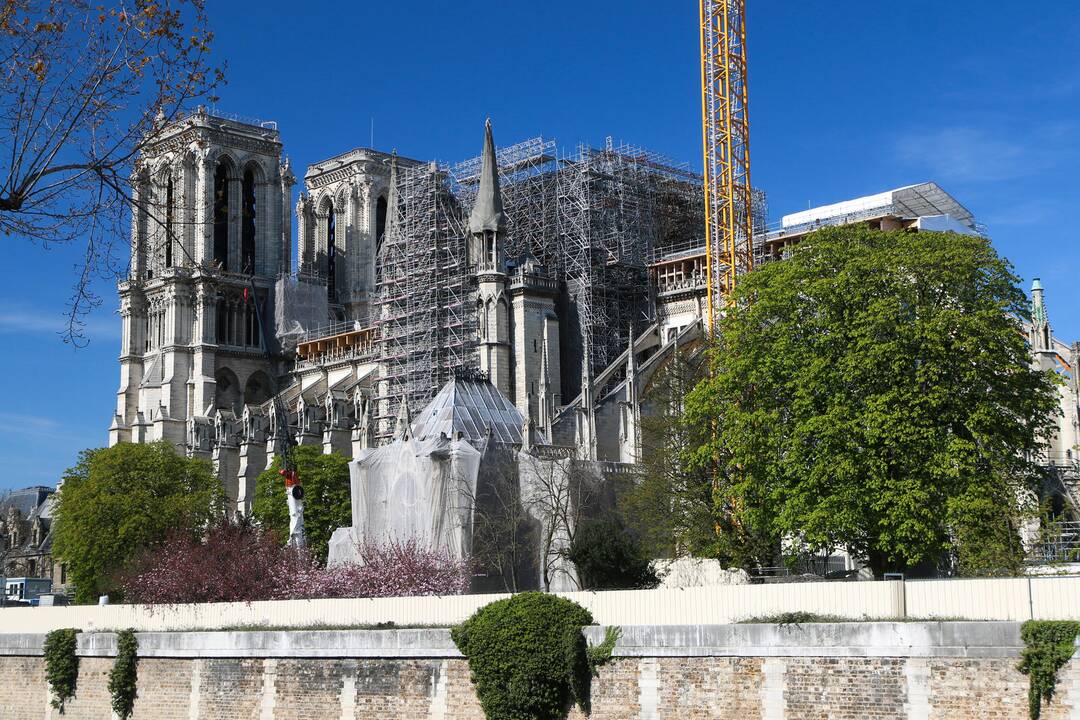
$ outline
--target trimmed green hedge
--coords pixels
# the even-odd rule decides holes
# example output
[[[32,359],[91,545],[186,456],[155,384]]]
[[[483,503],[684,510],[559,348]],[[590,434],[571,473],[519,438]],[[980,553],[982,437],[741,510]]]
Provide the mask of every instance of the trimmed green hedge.
[[[58,710],[60,714],[64,714],[66,702],[75,696],[79,669],[79,659],[77,655],[77,629],[70,628],[53,630],[47,634],[43,646],[43,652],[46,668],[46,675],[52,694],[51,705]]]
[[[452,639],[468,660],[477,695],[488,720],[562,720],[576,702],[587,715],[590,710],[590,687],[595,668],[609,658],[618,634],[613,628],[602,646],[589,648],[581,631],[584,626],[594,624],[591,614],[584,608],[569,600],[538,592],[526,592],[490,604],[480,609],[464,623],[452,629]]]
[[[1057,671],[1072,658],[1076,648],[1076,640],[1080,633],[1080,621],[1054,621],[1032,620],[1024,623],[1021,629],[1021,636],[1025,646],[1018,669],[1023,673],[1029,675],[1029,714],[1032,720],[1038,720],[1041,714],[1042,701],[1050,702],[1055,692]]]

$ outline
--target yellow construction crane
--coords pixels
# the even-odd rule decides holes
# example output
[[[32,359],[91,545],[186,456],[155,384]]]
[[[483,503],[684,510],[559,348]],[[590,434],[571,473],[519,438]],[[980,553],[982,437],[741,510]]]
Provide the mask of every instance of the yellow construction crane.
[[[702,108],[706,244],[707,300],[706,330],[711,333],[718,313],[729,301],[738,276],[753,268],[753,218],[751,202],[746,37],[746,0],[700,0]]]

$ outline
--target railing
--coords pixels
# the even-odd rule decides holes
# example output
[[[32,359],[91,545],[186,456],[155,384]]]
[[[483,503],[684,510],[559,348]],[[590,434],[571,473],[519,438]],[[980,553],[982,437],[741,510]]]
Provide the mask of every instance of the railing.
[[[326,338],[351,332],[361,331],[367,329],[361,325],[358,321],[352,320],[348,320],[322,326],[306,332],[297,340],[297,344]]]

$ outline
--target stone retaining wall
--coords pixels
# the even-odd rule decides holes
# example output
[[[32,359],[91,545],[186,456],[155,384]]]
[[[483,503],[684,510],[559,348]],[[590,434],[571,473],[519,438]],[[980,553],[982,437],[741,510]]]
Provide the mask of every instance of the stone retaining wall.
[[[593,719],[791,718],[980,718],[1027,718],[1027,677],[1014,670],[1021,647],[1018,623],[843,623],[802,625],[626,626],[612,662],[602,668],[593,685]],[[468,667],[443,629],[420,630],[168,633],[140,633],[139,692],[134,718],[250,720],[349,719],[483,719],[470,683]],[[40,635],[0,634],[0,720],[62,717],[49,710]],[[115,648],[115,634],[85,632],[79,636],[80,672],[77,695],[62,718],[73,720],[110,718],[107,678]],[[1062,668],[1055,701],[1043,710],[1045,720],[1080,719],[1080,657]],[[585,630],[593,641],[603,638],[602,627]]]

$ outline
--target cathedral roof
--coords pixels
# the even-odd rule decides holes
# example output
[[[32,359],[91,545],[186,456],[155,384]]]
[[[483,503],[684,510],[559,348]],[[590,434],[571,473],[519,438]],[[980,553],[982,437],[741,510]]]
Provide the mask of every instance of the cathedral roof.
[[[469,218],[469,233],[478,233],[486,231],[498,232],[505,228],[505,215],[503,210],[491,123],[489,118],[486,123],[479,188],[477,196]]]
[[[437,439],[441,433],[452,439],[459,436],[475,445],[485,439],[490,428],[492,440],[499,443],[521,444],[524,418],[514,404],[508,399],[487,379],[478,378],[456,377],[448,382],[424,409],[414,417],[413,436],[419,440]],[[547,444],[542,437],[539,443]]]

